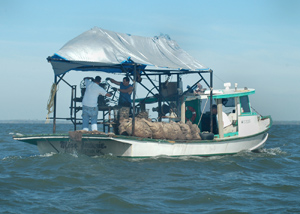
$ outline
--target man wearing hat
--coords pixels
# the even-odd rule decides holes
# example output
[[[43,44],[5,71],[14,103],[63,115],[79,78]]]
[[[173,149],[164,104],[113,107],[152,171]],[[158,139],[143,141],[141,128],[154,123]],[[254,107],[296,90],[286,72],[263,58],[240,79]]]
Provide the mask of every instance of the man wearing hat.
[[[84,96],[82,102],[83,107],[82,108],[82,117],[83,121],[82,124],[83,130],[88,131],[89,129],[89,121],[91,118],[91,127],[92,131],[97,131],[97,127],[98,109],[98,96],[101,95],[110,97],[113,96],[109,93],[108,93],[99,85],[101,81],[101,77],[100,76],[96,76],[94,80],[92,77],[85,77],[84,80],[86,88]]]

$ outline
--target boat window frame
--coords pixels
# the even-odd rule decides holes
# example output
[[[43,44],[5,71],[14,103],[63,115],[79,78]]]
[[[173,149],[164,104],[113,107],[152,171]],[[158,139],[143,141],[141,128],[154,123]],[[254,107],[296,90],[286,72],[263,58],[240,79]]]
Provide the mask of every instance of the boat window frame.
[[[247,95],[243,95],[245,96],[241,96],[239,97],[240,107],[240,114],[243,115],[252,115],[252,111],[249,99],[249,96]],[[248,107],[249,111],[245,112],[244,108],[242,107],[247,107],[247,104],[245,103],[246,102],[241,99],[243,98],[246,97],[247,99]]]

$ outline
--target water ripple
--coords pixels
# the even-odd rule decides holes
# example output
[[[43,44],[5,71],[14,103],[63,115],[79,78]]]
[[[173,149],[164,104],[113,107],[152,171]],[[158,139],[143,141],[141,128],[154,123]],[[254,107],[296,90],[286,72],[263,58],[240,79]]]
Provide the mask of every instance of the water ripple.
[[[270,131],[270,135],[265,148],[256,153],[244,151],[234,155],[207,157],[181,157],[177,158],[164,156],[138,159],[118,158],[111,156],[88,157],[80,154],[53,154],[39,155],[36,147],[12,140],[10,133],[46,133],[51,126],[30,124],[22,124],[10,126],[6,124],[4,128],[0,126],[2,133],[0,140],[0,205],[2,213],[295,213],[300,212],[299,202],[300,188],[300,173],[299,169],[300,159],[300,141],[299,126],[274,125]],[[60,127],[67,131],[71,127]]]

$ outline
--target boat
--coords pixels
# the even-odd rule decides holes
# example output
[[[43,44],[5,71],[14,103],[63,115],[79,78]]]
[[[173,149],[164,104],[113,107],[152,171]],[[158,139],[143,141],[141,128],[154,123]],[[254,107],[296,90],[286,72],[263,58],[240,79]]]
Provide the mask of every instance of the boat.
[[[41,154],[54,153],[76,153],[91,156],[112,155],[118,157],[143,158],[161,156],[179,157],[184,156],[209,156],[235,154],[244,151],[256,151],[263,148],[268,138],[268,131],[272,125],[272,116],[263,116],[256,112],[251,105],[249,97],[255,94],[255,89],[245,87],[239,88],[236,82],[232,88],[230,83],[225,83],[223,89],[213,89],[213,70],[203,65],[178,46],[178,44],[167,35],[163,35],[152,37],[144,37],[110,31],[95,27],[67,42],[59,51],[47,59],[54,69],[54,82],[51,97],[53,112],[53,134],[25,135],[12,136],[16,140],[36,145]],[[86,71],[102,72],[115,75],[119,74],[129,76],[133,82],[132,114],[130,118],[124,118],[131,121],[129,131],[125,134],[118,130],[121,123],[118,119],[121,111],[119,106],[112,104],[113,100],[108,101],[102,97],[101,103],[98,107],[103,113],[99,123],[103,125],[103,132],[77,130],[83,121],[76,116],[82,109],[81,103],[82,97],[77,97],[77,85],[72,85],[63,78],[73,72],[84,72]],[[182,137],[184,132],[173,133],[172,129],[162,137],[154,137],[156,133],[152,129],[152,134],[145,136],[137,133],[138,115],[147,112],[147,117],[142,119],[148,124],[160,124],[162,128],[166,124],[172,124],[178,128],[187,124],[191,127],[196,127],[196,137]],[[58,118],[56,114],[56,87],[60,82],[66,82],[71,88],[70,118]],[[75,130],[65,134],[56,134],[56,123],[57,119],[65,119],[71,121]],[[182,76],[192,76],[193,85],[183,89]],[[113,98],[117,97],[116,90],[105,80],[102,86],[109,92],[114,93]],[[141,98],[137,98],[137,86],[148,92]],[[158,113],[156,118],[149,118],[149,106],[158,105],[152,108],[152,112]],[[228,126],[224,127],[226,118]],[[171,82],[172,77],[177,80]]]

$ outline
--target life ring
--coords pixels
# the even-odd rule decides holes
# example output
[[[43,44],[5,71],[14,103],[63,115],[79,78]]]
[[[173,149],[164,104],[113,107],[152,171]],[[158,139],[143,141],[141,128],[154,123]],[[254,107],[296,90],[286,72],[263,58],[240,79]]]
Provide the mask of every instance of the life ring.
[[[190,111],[192,115],[189,117],[185,119],[188,121],[194,122],[196,118],[197,115],[195,109],[193,107],[189,106],[187,106],[186,109],[186,111]]]

